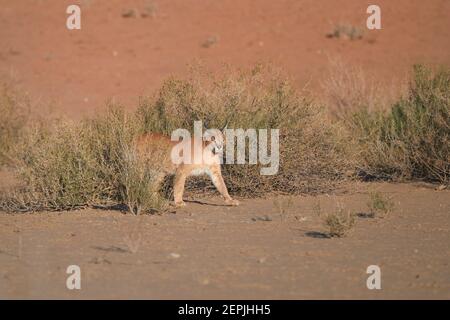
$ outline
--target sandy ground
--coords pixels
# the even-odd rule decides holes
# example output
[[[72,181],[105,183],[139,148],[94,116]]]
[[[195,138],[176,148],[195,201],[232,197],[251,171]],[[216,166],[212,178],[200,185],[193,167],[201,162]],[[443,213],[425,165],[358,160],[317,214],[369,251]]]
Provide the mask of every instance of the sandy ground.
[[[371,183],[367,184],[359,183],[351,186],[346,194],[297,197],[288,213],[283,217],[277,212],[271,199],[243,200],[241,207],[222,207],[219,198],[202,199],[200,203],[190,202],[186,208],[162,215],[147,215],[138,217],[116,211],[86,210],[75,212],[5,215],[0,215],[0,298],[71,298],[230,299],[321,299],[325,298],[402,299],[450,299],[450,191],[437,191],[428,186]],[[388,217],[381,219],[359,217],[351,233],[345,238],[325,238],[321,235],[325,230],[313,208],[319,203],[323,211],[333,210],[338,202],[355,213],[366,213],[369,190],[377,190],[392,195],[396,208]],[[66,287],[66,267],[74,264],[81,267],[81,290],[70,291]],[[368,290],[366,268],[370,265],[378,265],[381,269],[381,290]]]
[[[293,77],[298,87],[314,89],[320,94],[320,82],[329,67],[329,60],[338,58],[354,66],[360,66],[387,85],[406,76],[414,63],[444,64],[450,66],[450,2],[446,0],[380,0],[376,2],[382,9],[382,30],[366,31],[362,40],[352,41],[326,38],[336,24],[343,23],[365,28],[367,15],[366,10],[371,1],[359,0],[276,0],[219,0],[77,0],[0,0],[0,76],[9,79],[29,93],[35,102],[52,103],[54,111],[75,118],[93,114],[109,99],[123,102],[129,107],[135,106],[140,95],[151,95],[170,74],[181,75],[188,71],[185,65],[199,61],[214,71],[223,63],[246,67],[259,62],[272,62]],[[82,30],[70,31],[66,29],[67,6],[78,2],[82,11]],[[155,17],[143,18],[139,16],[149,4],[153,4]],[[121,13],[136,9],[137,18],[124,18]],[[202,45],[211,37],[217,41],[207,48]]]

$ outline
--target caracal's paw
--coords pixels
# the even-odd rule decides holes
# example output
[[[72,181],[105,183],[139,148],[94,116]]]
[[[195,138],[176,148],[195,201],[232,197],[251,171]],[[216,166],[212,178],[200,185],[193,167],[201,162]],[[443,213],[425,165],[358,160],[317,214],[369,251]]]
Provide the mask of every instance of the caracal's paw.
[[[239,206],[240,204],[241,203],[237,200],[233,199],[230,199],[225,201],[227,205],[234,206]]]
[[[179,208],[187,206],[185,205],[187,204],[183,201],[178,201],[180,202],[176,202],[174,203],[175,207]]]

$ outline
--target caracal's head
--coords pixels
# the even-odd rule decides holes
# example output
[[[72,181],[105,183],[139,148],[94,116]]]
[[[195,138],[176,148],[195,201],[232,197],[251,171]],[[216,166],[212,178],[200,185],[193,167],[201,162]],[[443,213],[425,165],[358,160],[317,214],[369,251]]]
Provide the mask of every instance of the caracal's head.
[[[218,129],[207,129],[204,134],[204,139],[209,142],[208,145],[211,149],[213,153],[213,154],[222,155],[224,151],[225,142],[225,138],[224,131],[222,131]]]

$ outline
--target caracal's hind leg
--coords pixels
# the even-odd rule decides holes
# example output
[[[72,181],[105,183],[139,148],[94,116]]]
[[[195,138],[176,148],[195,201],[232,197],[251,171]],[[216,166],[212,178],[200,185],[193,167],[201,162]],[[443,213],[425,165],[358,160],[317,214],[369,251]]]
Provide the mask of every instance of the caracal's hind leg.
[[[187,177],[185,173],[180,171],[179,169],[175,174],[174,183],[174,200],[175,206],[180,207],[184,206],[186,205],[184,201],[183,200],[183,195],[184,191],[185,183]]]
[[[212,168],[210,177],[214,185],[219,192],[223,197],[228,205],[238,206],[240,202],[236,200],[231,198],[229,194],[226,186],[221,173],[220,167],[216,168]]]

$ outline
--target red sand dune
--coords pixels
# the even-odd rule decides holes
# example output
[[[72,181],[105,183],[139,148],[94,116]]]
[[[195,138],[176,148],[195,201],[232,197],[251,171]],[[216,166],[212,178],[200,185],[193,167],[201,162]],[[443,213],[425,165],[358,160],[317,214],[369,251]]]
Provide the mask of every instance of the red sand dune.
[[[420,1],[416,0],[376,1],[382,11],[382,30],[371,31],[367,30],[362,40],[352,41],[326,38],[336,23],[348,23],[363,27],[368,16],[365,9],[373,2],[357,0],[334,1],[292,0],[249,0],[233,1],[183,0],[147,1],[89,0],[69,1],[65,0],[21,1],[0,0],[0,75],[7,80],[12,79],[39,101],[54,101],[56,110],[76,118],[103,106],[108,97],[134,106],[139,95],[150,94],[169,75],[186,73],[186,64],[200,60],[213,70],[225,62],[238,66],[246,66],[259,62],[272,62],[284,68],[300,87],[309,81],[312,88],[318,88],[317,83],[329,64],[329,58],[340,57],[352,64],[359,65],[385,80],[405,76],[413,63],[450,64],[450,2],[445,0]],[[66,9],[69,4],[80,4],[82,11],[82,29],[70,31],[66,28]],[[157,6],[155,17],[123,18],[124,10],[134,9],[141,13],[150,2]],[[219,40],[207,49],[201,45],[212,35]]]

